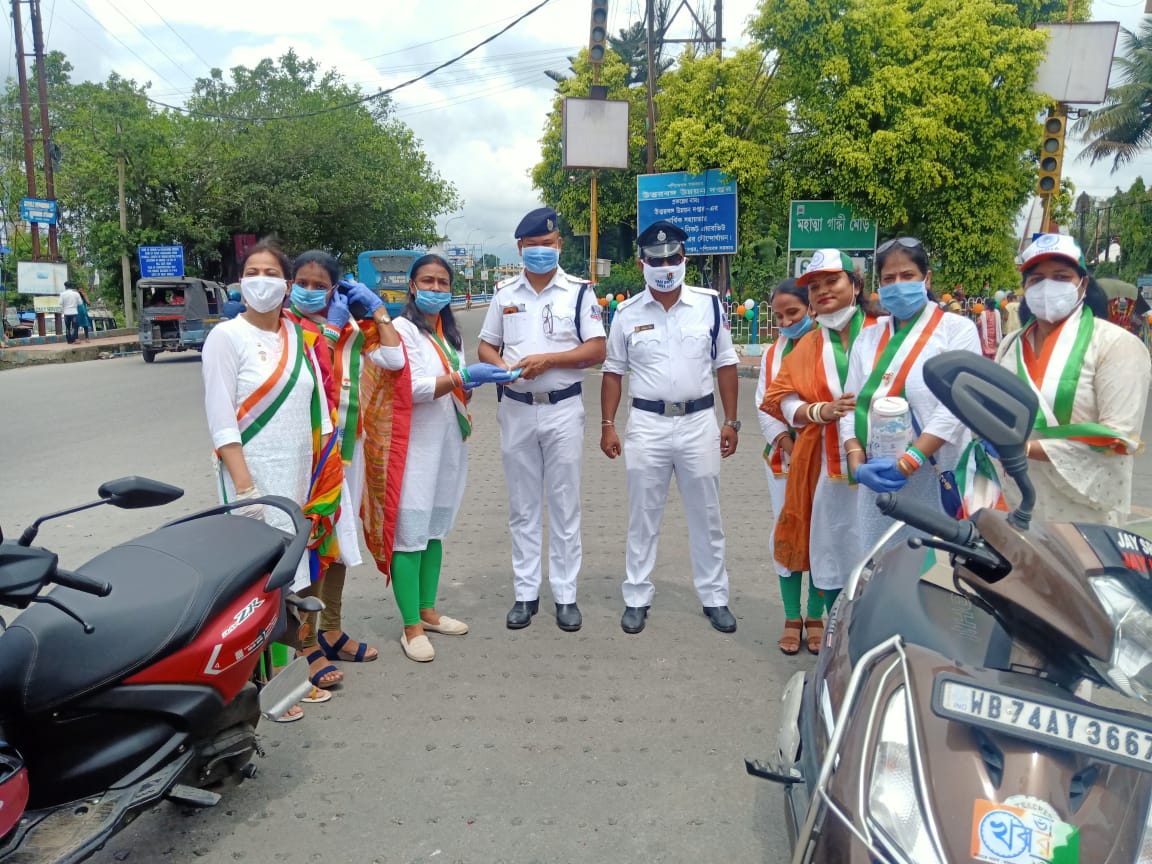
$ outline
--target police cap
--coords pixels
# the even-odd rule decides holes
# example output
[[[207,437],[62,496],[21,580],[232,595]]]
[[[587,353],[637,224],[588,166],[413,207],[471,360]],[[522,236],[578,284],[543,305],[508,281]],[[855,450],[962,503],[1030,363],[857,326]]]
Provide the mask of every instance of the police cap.
[[[558,230],[558,214],[552,207],[543,207],[534,210],[525,215],[517,227],[514,235],[515,239],[540,236],[546,235]]]
[[[682,244],[687,238],[687,234],[679,227],[669,221],[656,221],[643,230],[638,237],[638,244],[642,256],[659,258],[671,256],[677,252]]]

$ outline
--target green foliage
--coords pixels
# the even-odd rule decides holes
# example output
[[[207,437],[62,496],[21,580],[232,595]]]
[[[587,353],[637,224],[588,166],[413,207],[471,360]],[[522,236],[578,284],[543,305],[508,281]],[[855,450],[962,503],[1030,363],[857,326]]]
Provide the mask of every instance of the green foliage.
[[[1103,107],[1085,114],[1078,125],[1078,130],[1089,142],[1083,154],[1093,164],[1111,159],[1113,173],[1152,147],[1152,16],[1143,20],[1137,33],[1122,28],[1123,55],[1114,59],[1114,74],[1120,85],[1109,90]]]
[[[1147,189],[1142,179],[1138,178],[1126,192],[1118,190],[1106,200],[1095,201],[1093,210],[1089,213],[1084,225],[1085,255],[1091,265],[1097,254],[1099,259],[1095,272],[1096,276],[1110,276],[1134,282],[1138,276],[1152,274],[1152,190]],[[1121,250],[1120,261],[1104,261],[1104,254],[1111,236],[1117,237]]]
[[[70,82],[70,64],[56,51],[47,60],[54,140],[63,151],[54,186],[61,212],[61,254],[88,285],[98,271],[104,296],[115,301],[121,296],[119,256],[127,251],[134,264],[137,245],[182,244],[188,274],[228,279],[234,233],[273,235],[291,252],[323,247],[353,266],[356,253],[367,248],[397,248],[434,242],[437,233],[434,217],[458,206],[454,188],[435,173],[410,130],[391,116],[387,100],[375,100],[328,113],[284,121],[216,119],[199,114],[253,118],[314,113],[358,100],[363,92],[290,51],[277,61],[265,60],[251,68],[236,66],[227,77],[219,69],[197,81],[187,114],[159,109],[147,101],[142,87],[115,74],[102,84]],[[11,80],[0,104],[0,119],[19,128],[18,92]],[[116,164],[124,156],[128,231],[120,230]],[[18,189],[25,188],[22,164],[7,164],[5,179]],[[12,238],[17,260],[32,257],[26,233]],[[42,165],[37,164],[40,194],[44,193]]]
[[[596,287],[598,296],[605,296],[614,297],[619,294],[623,294],[627,297],[644,290],[645,286],[642,272],[635,261],[614,264],[610,275],[599,281]]]

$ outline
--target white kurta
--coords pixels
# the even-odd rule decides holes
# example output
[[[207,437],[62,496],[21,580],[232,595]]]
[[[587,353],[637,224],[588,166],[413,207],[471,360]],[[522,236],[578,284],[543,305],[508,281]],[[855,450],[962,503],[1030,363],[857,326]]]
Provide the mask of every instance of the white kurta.
[[[256,328],[241,316],[221,323],[212,329],[204,345],[202,371],[205,388],[205,407],[214,448],[242,442],[237,417],[237,407],[268,379],[276,368],[282,349],[281,336]],[[306,368],[302,368],[294,387],[267,424],[243,446],[244,459],[260,494],[284,496],[302,505],[307,501],[312,467],[312,441],[311,408],[314,380]],[[222,503],[234,501],[236,491],[232,479],[217,458],[218,492]],[[269,507],[265,509],[265,521],[274,527],[294,534],[291,520],[282,511]],[[305,587],[309,581],[305,555],[293,587]],[[306,361],[312,364],[316,381],[322,380],[312,349],[306,349]],[[328,411],[323,411],[322,432],[330,435],[332,428]]]
[[[410,552],[425,550],[430,540],[441,540],[452,530],[464,493],[467,471],[467,448],[461,434],[451,394],[434,399],[435,379],[448,372],[429,336],[405,318],[396,318],[393,322],[407,349],[412,383],[413,401],[409,442],[394,543],[394,551]],[[466,363],[462,349],[459,353],[461,367]]]
[[[1073,441],[1043,440],[1043,447],[1051,462],[1029,460],[1029,476],[1038,493],[1033,519],[1045,521],[1086,521],[1122,525],[1127,519],[1130,511],[1134,457],[1094,450],[1086,444]],[[1140,339],[1119,327],[1097,317],[1072,406],[1071,423],[1100,423],[1128,437],[1140,439],[1152,374],[1148,350]],[[1015,373],[1017,334],[1005,338],[996,361]],[[1012,508],[1019,504],[1020,495],[1012,480],[1004,481],[1005,500]]]
[[[981,354],[978,332],[973,322],[957,314],[945,313],[915,361],[906,379],[904,394],[920,431],[935,435],[946,442],[935,454],[936,467],[941,471],[955,469],[961,453],[971,439],[971,432],[930,392],[923,379],[924,362],[942,353],[954,350],[963,350]],[[858,394],[870,376],[883,333],[892,327],[891,320],[886,318],[878,326],[862,332],[852,349],[846,391]],[[892,524],[892,519],[880,513],[875,506],[877,494],[862,486],[857,500],[862,550],[866,553]],[[927,463],[911,477],[900,494],[905,500],[915,500],[925,507],[943,513],[939,483],[932,465]],[[845,442],[857,434],[854,412],[840,420],[840,441]]]
[[[784,339],[777,343],[774,351],[767,345],[762,356],[759,375],[754,398],[754,411],[767,444],[771,445],[778,437],[789,429],[784,423],[759,409],[766,391],[769,362],[777,353],[783,351],[789,340]],[[786,491],[786,477],[776,477],[773,473],[770,465],[765,461],[768,486],[773,515],[767,531],[769,560],[773,562],[778,575],[787,577],[791,575],[789,570],[776,562],[774,555],[775,518],[783,509]],[[786,455],[783,462],[786,473],[788,466],[788,459]]]

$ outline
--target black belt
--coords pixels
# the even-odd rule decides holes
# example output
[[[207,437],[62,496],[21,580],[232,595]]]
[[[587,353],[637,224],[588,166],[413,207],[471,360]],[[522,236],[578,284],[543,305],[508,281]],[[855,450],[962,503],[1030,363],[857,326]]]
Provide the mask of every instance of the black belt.
[[[555,404],[564,400],[582,394],[582,382],[576,382],[568,387],[543,393],[517,392],[506,386],[498,385],[498,397],[506,396],[511,399],[528,405]]]
[[[631,401],[634,408],[667,416],[683,416],[714,407],[715,401],[714,393],[697,399],[680,402],[672,402],[635,398]]]

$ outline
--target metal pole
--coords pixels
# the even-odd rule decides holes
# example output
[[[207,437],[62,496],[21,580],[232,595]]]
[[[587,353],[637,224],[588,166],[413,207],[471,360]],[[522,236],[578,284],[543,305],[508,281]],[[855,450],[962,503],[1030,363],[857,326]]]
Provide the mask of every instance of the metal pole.
[[[40,0],[29,0],[31,22],[33,34],[34,47],[44,158],[45,191],[48,199],[55,201],[53,173],[51,153],[51,136],[45,63],[45,50],[41,20]],[[52,260],[59,260],[57,227],[56,223],[50,223],[48,229],[49,255]]]
[[[12,8],[19,88],[21,100],[21,110],[24,138],[24,158],[29,197],[36,197],[37,193],[35,174],[35,167],[31,133],[31,122],[21,16],[21,0],[12,0]],[[31,223],[30,231],[31,235],[33,260],[40,261],[40,249],[38,223]],[[43,319],[38,315],[41,336],[45,335],[44,330]]]
[[[597,184],[597,172],[594,168],[591,173],[590,216],[590,283],[595,286],[598,282],[597,270],[598,238],[598,223],[597,200],[598,193]]]
[[[714,28],[715,50],[718,57],[722,57],[723,29],[722,23],[723,21],[722,0],[715,0],[714,11],[714,17],[715,19]]]
[[[647,0],[646,7],[647,29],[647,43],[646,47],[647,63],[646,87],[647,93],[647,174],[655,174],[655,120],[654,87],[655,68],[653,43],[654,39],[654,28],[655,0]]]
[[[118,189],[120,228],[122,233],[122,240],[126,240],[127,232],[127,218],[125,184],[126,167],[122,141],[122,129],[119,119],[116,126],[120,153],[118,160]],[[129,260],[126,250],[121,255],[122,283],[122,292],[126,327],[131,328],[135,326],[134,309],[131,280],[131,269]]]

